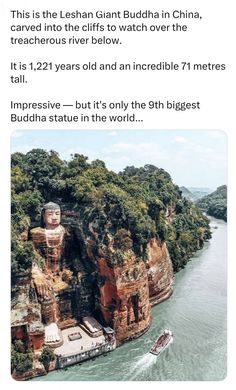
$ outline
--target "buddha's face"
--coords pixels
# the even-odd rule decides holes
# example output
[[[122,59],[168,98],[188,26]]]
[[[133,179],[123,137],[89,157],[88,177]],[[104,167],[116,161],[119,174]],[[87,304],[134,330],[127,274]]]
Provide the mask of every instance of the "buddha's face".
[[[44,212],[44,222],[47,230],[48,229],[55,229],[60,223],[61,213],[59,208],[55,209],[46,209]]]

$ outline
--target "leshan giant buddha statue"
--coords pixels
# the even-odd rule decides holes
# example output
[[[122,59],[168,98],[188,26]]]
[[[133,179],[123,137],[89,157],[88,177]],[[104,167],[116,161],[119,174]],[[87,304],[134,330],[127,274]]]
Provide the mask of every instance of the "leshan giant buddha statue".
[[[64,248],[64,241],[65,231],[64,227],[60,224],[61,214],[60,208],[58,204],[50,202],[43,206],[42,214],[42,218],[44,227],[38,227],[31,230],[31,238],[34,244],[35,248],[46,261],[46,267],[48,271],[54,274],[59,272],[62,268],[63,264]]]
[[[43,206],[42,215],[42,223],[43,227],[39,227],[33,228],[30,232],[30,238],[32,241],[36,250],[45,261],[45,267],[43,269],[35,263],[32,268],[32,277],[39,303],[41,302],[43,322],[47,324],[59,321],[59,310],[58,303],[55,296],[55,278],[60,278],[59,274],[63,267],[64,259],[64,247],[65,231],[64,227],[60,224],[61,214],[60,208],[58,204],[50,202]]]

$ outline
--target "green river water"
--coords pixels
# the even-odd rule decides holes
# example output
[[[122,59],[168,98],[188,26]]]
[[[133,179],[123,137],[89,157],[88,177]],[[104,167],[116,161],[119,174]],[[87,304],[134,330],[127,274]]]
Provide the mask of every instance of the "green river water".
[[[152,309],[153,320],[150,329],[141,337],[125,344],[105,356],[98,357],[93,361],[87,361],[79,365],[75,365],[63,370],[54,371],[45,376],[36,378],[37,381],[126,381],[205,380],[222,380],[226,375],[226,359],[227,327],[226,323],[227,311],[227,268],[226,239],[227,223],[211,218],[211,225],[215,227],[212,238],[192,259],[184,269],[175,275],[174,292],[170,298]],[[158,358],[148,352],[157,337],[165,328],[171,329],[174,334],[173,342]]]

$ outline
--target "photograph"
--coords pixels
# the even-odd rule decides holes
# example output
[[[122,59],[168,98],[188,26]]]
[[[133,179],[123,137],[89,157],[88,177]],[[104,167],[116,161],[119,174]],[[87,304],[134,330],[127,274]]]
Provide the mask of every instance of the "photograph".
[[[17,381],[220,381],[227,376],[227,134],[219,130],[182,130],[116,129],[106,130],[18,130],[11,133],[11,377]]]

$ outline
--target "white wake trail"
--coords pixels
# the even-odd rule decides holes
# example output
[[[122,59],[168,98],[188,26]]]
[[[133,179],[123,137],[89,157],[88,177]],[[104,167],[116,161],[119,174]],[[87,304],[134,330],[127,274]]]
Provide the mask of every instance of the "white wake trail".
[[[128,379],[131,380],[132,380],[136,378],[136,376],[143,372],[147,371],[152,365],[156,363],[157,358],[155,355],[148,353],[145,354],[145,355],[140,358],[137,362],[133,363],[131,367],[130,366],[129,377],[130,375],[132,376]]]

